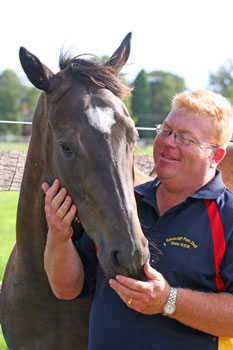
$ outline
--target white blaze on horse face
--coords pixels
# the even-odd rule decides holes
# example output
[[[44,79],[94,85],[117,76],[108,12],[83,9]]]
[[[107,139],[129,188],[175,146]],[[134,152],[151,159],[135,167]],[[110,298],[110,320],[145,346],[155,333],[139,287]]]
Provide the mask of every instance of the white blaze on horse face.
[[[86,114],[89,122],[91,126],[103,133],[107,133],[110,134],[112,126],[116,123],[116,121],[114,117],[114,112],[112,108],[108,107],[100,108],[102,107],[97,107],[93,108],[90,108],[85,111]]]
[[[94,108],[90,108],[85,111],[89,124],[96,129],[103,133],[105,133],[110,134],[112,126],[117,122],[115,118],[114,117],[114,112],[112,108],[108,107],[96,107]],[[132,208],[130,203],[126,196],[124,195],[122,199],[126,211],[129,218],[131,218],[132,214]],[[133,119],[132,121],[132,126],[135,126]],[[114,157],[112,152],[112,159],[114,163]]]

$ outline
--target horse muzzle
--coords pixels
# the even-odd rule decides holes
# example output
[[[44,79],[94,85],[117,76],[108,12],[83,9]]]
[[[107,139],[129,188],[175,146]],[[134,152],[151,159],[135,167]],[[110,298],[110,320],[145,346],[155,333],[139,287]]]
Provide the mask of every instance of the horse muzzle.
[[[133,241],[134,242],[123,241],[122,244],[115,247],[114,246],[110,249],[105,249],[105,247],[98,249],[97,255],[100,263],[104,271],[105,275],[107,279],[115,278],[118,274],[133,278],[139,280],[146,280],[147,278],[144,272],[144,267],[145,263],[149,261],[150,257],[147,238],[141,237],[137,242]]]

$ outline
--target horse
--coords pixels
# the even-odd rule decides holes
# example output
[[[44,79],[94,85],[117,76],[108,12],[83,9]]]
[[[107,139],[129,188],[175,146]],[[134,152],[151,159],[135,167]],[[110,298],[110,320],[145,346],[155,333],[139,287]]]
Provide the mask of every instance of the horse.
[[[44,195],[40,186],[45,180],[51,185],[55,178],[59,178],[62,187],[66,187],[78,209],[78,214],[72,225],[76,234],[73,240],[77,240],[84,229],[98,247],[97,257],[108,279],[119,274],[145,280],[143,266],[149,259],[148,242],[142,233],[137,213],[133,187],[133,168],[134,146],[137,136],[136,128],[122,100],[123,96],[130,91],[119,78],[119,73],[129,58],[131,35],[130,32],[107,62],[100,64],[77,56],[73,58],[61,54],[59,59],[60,71],[55,74],[34,55],[24,48],[20,48],[20,62],[28,78],[34,86],[42,91],[33,118],[32,133],[21,186],[17,213],[16,236],[16,244],[9,259],[4,276],[0,301],[0,318],[5,339],[10,350],[64,350],[71,349],[82,350],[87,349],[89,312],[92,298],[82,299],[77,298],[70,301],[56,299],[51,289],[44,268],[44,252],[48,230],[44,209]],[[80,228],[79,218],[82,224]]]
[[[226,154],[222,161],[219,164],[217,168],[222,172],[222,174],[223,180],[227,188],[228,187],[232,192],[233,190],[233,171],[232,167],[233,163],[233,142],[229,142],[226,149]]]

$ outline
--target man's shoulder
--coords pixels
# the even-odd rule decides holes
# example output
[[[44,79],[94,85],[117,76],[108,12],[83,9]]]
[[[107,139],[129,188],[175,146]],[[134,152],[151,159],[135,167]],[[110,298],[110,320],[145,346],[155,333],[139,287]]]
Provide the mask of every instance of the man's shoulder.
[[[221,195],[217,198],[216,197],[216,202],[219,213],[225,228],[228,228],[232,233],[233,229],[233,192],[227,188],[226,188]]]
[[[219,200],[223,202],[224,202],[225,205],[230,205],[233,210],[233,193],[230,189],[226,187],[222,194],[219,196]]]
[[[155,179],[150,181],[148,181],[146,182],[137,186],[134,188],[135,192],[139,195],[144,196],[149,193],[150,193],[153,188],[157,187],[157,186],[159,182],[158,178]]]

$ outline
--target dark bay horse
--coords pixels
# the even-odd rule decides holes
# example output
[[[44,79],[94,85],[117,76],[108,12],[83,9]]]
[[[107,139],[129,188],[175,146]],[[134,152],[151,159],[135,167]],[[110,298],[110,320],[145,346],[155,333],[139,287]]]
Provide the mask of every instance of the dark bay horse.
[[[32,84],[43,91],[40,97],[33,119],[32,134],[21,187],[17,213],[16,244],[8,263],[3,282],[0,303],[0,314],[3,332],[10,350],[66,350],[71,349],[80,350],[87,349],[88,323],[91,299],[77,299],[70,301],[59,300],[53,295],[44,270],[43,260],[47,231],[47,226],[44,210],[44,196],[40,185],[45,181],[51,184],[55,178],[59,178],[62,186],[66,187],[78,209],[78,215],[86,232],[98,246],[98,258],[108,279],[118,273],[144,280],[143,266],[149,258],[148,243],[141,230],[137,214],[133,188],[133,165],[134,145],[137,135],[134,124],[120,98],[129,90],[117,77],[128,58],[130,51],[130,32],[109,60],[101,65],[79,58],[60,57],[60,70],[56,75],[36,57],[22,47],[20,51],[20,59],[22,67]]]
[[[233,191],[233,142],[230,142],[227,147],[225,156],[221,162],[218,166],[218,169],[222,171],[222,174],[223,180],[226,186],[232,191]]]

